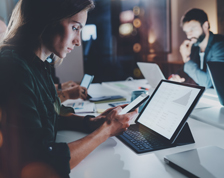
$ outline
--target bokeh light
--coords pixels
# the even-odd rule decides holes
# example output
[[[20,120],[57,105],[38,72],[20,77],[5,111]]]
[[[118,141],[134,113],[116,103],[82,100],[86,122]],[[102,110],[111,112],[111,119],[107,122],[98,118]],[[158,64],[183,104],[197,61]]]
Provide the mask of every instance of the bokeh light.
[[[135,16],[138,16],[140,13],[140,8],[137,6],[136,5],[133,9],[133,12]]]
[[[137,53],[141,51],[141,45],[139,43],[135,43],[133,46],[133,50],[136,54]]]
[[[128,11],[124,11],[120,13],[120,22],[123,23],[132,22],[134,18],[134,14],[133,11],[129,10]]]
[[[149,44],[153,44],[156,40],[157,37],[156,37],[155,33],[151,30],[150,29],[148,36],[148,40]]]
[[[133,31],[133,25],[130,23],[124,23],[126,24],[121,24],[119,28],[119,33],[124,36],[126,36],[130,35]]]
[[[135,28],[139,28],[141,25],[141,20],[137,18],[135,20],[134,18],[133,24]]]

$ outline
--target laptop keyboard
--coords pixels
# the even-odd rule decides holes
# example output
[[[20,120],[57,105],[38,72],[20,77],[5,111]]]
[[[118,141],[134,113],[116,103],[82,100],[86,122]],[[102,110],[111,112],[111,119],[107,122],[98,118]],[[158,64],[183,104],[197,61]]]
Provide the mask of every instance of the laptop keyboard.
[[[165,144],[157,139],[154,135],[149,133],[150,132],[145,132],[141,130],[141,132],[138,131],[138,128],[134,127],[129,127],[128,130],[123,133],[122,136],[129,140],[132,144],[140,150],[142,151],[147,150],[153,150],[161,148],[162,148],[167,144]]]

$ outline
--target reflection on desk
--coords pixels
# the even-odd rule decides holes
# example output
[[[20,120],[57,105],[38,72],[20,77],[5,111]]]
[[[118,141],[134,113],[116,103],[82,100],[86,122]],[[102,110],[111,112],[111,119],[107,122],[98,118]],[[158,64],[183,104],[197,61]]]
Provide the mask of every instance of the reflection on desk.
[[[115,137],[111,137],[102,144],[91,153],[78,165],[73,169],[72,169],[70,174],[71,178],[79,177],[82,178],[145,178],[153,177],[152,178],[158,177],[173,178],[182,178],[187,177],[164,163],[164,156],[170,154],[206,146],[213,145],[224,148],[224,144],[223,140],[224,130],[219,129],[210,125],[198,121],[190,118],[188,122],[195,140],[195,144],[177,147],[146,153],[139,155],[134,152]],[[81,138],[85,136],[85,134],[79,132],[71,131],[59,131],[57,135],[56,142],[70,142]]]
[[[218,107],[214,107],[203,109],[198,109],[193,111],[191,115],[191,117],[198,120],[212,125],[218,127],[222,129],[224,129],[224,107],[220,106]]]
[[[195,108],[196,109],[209,108],[215,106],[221,106],[220,102],[219,102],[217,94],[215,90],[216,89],[206,89],[206,90],[203,94]]]
[[[205,93],[204,93],[196,107],[193,111],[190,116],[195,119],[206,123],[220,128],[223,129],[224,129],[224,107],[220,104],[216,91],[213,89],[206,89]]]

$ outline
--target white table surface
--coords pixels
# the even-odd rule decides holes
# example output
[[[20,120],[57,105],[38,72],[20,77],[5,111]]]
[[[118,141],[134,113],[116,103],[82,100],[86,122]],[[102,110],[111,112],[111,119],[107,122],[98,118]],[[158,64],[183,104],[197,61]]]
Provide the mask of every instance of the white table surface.
[[[224,108],[219,104],[217,96],[214,90],[208,89],[199,102],[198,108],[193,111],[188,121],[191,131],[196,143],[152,152],[137,154],[115,137],[111,137],[92,152],[79,164],[75,168],[71,170],[71,178],[75,177],[82,178],[155,178],[181,178],[186,176],[172,168],[164,162],[164,156],[170,154],[201,147],[213,145],[224,148],[224,143],[223,139],[224,133]],[[117,91],[103,86],[99,84],[91,84],[91,85],[88,91],[90,95],[94,96],[105,95],[114,95],[121,94]],[[56,142],[70,142],[86,136],[82,133],[73,131],[60,131],[57,135]],[[103,104],[98,104],[95,106],[101,109],[106,109],[110,107],[107,103]],[[130,101],[130,95],[126,94],[125,97]]]
[[[186,176],[180,173],[168,165],[164,161],[164,156],[170,154],[178,152],[211,145],[220,146],[218,147],[224,148],[224,143],[223,138],[224,134],[224,130],[218,128],[199,121],[193,119],[189,119],[188,122],[194,138],[196,143],[187,145],[151,152],[141,154],[137,154],[125,145],[119,140],[115,137],[111,137],[98,147],[91,153],[79,164],[75,168],[71,170],[71,178],[127,178],[181,178]],[[70,142],[76,140],[85,136],[85,134],[79,132],[71,131],[60,131],[57,136],[56,142]]]
[[[221,105],[218,99],[218,97],[215,90],[213,89],[207,89],[199,101],[199,103],[198,104],[191,114],[190,116],[193,118],[202,122],[204,122],[222,129],[224,129],[224,106]],[[201,106],[202,107],[196,107],[199,106]]]

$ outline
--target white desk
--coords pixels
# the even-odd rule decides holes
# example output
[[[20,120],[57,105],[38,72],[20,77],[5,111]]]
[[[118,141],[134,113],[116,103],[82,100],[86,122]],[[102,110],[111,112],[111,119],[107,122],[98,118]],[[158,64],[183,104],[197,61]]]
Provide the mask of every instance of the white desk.
[[[195,119],[209,124],[220,128],[223,129],[224,129],[224,108],[220,103],[218,99],[218,97],[214,89],[210,89],[206,90],[199,102],[199,106],[200,105],[203,107],[203,103],[205,107],[204,108],[198,108],[194,109],[190,116]],[[206,105],[208,106],[210,107],[206,107]]]
[[[205,122],[204,118],[201,119],[203,122],[201,122],[191,118],[189,118],[188,121],[191,131],[196,142],[193,144],[182,146],[141,154],[137,154],[134,152],[115,137],[111,137],[97,148],[84,159],[81,163],[71,170],[71,178],[75,177],[84,178],[150,178],[148,177],[157,178],[176,178],[187,177],[166,164],[163,159],[165,155],[187,150],[206,146],[213,145],[224,148],[224,144],[223,140],[224,130],[218,128],[208,124],[204,123]],[[70,142],[81,138],[85,136],[85,134],[79,132],[71,131],[60,131],[57,136],[56,142]],[[121,94],[117,92],[117,91],[102,87],[98,84],[92,84],[89,91],[90,95],[96,95],[99,93],[106,95]],[[216,113],[219,119],[219,120],[215,122],[213,118],[214,123],[219,123],[224,124],[222,120],[223,109],[213,109],[216,107],[208,107],[210,108],[197,109],[192,116],[200,116],[201,112],[212,110],[212,112]],[[105,109],[110,106],[107,104],[98,104],[97,107],[104,107]],[[131,96],[127,96],[127,98]]]
[[[186,176],[180,173],[166,164],[163,159],[165,155],[187,150],[211,145],[215,145],[224,148],[224,144],[223,140],[224,130],[218,128],[198,121],[193,119],[189,119],[188,122],[195,140],[195,144],[185,145],[187,146],[182,146],[141,154],[137,154],[134,152],[115,137],[112,137],[102,144],[86,157],[81,163],[71,170],[71,178],[136,178],[181,178]],[[60,131],[57,136],[57,142],[70,142],[81,138],[86,135],[78,132],[70,131]]]

